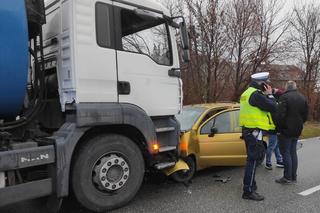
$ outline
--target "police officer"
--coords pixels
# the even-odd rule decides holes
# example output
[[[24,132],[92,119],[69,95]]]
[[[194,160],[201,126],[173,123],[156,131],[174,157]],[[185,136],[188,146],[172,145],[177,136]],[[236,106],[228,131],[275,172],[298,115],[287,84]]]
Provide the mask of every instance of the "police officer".
[[[272,88],[267,83],[269,76],[269,72],[262,72],[251,75],[251,82],[247,90],[241,95],[240,102],[240,126],[242,126],[242,134],[245,141],[247,152],[247,160],[243,183],[244,185],[242,198],[252,200],[259,201],[264,200],[264,197],[256,192],[257,188],[255,177],[257,162],[260,156],[261,152],[258,145],[262,140],[262,131],[266,131],[275,130],[275,126],[271,118],[271,113],[276,112],[277,105],[272,93]]]

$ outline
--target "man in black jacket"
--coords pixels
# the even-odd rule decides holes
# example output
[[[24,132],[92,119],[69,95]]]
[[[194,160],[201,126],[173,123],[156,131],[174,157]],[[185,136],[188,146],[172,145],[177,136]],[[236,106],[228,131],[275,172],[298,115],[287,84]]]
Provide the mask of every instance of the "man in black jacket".
[[[307,120],[308,110],[308,106],[305,97],[297,91],[297,87],[295,81],[288,81],[286,85],[286,92],[280,97],[277,115],[277,126],[280,133],[279,140],[279,145],[280,151],[282,155],[284,163],[284,174],[282,178],[276,180],[277,183],[284,184],[289,184],[293,182],[296,182],[298,161],[296,148],[298,139],[302,131],[303,127],[303,123]]]

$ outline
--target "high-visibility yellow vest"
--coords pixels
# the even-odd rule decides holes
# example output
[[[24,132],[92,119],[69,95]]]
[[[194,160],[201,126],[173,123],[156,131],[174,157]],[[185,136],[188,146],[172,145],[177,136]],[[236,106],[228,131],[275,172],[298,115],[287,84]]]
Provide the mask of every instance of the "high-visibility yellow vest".
[[[251,87],[250,87],[241,95],[240,102],[240,126],[248,128],[255,128],[268,131],[269,130],[275,130],[275,126],[274,124],[270,113],[262,110],[257,107],[250,105],[249,100],[250,96],[258,89]]]

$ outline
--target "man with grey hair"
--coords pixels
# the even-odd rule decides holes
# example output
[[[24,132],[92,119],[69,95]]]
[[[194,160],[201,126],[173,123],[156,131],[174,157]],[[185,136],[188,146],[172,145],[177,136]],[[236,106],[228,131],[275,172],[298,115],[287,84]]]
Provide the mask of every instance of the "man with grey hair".
[[[282,155],[284,164],[284,174],[281,178],[276,180],[277,183],[284,184],[289,184],[297,181],[297,173],[298,161],[296,148],[297,144],[298,138],[301,134],[303,127],[303,123],[307,120],[308,110],[308,106],[305,98],[302,94],[297,91],[297,84],[293,81],[288,81],[286,84],[286,92],[280,97],[279,102],[277,113],[277,127],[280,134],[278,138],[280,151]]]

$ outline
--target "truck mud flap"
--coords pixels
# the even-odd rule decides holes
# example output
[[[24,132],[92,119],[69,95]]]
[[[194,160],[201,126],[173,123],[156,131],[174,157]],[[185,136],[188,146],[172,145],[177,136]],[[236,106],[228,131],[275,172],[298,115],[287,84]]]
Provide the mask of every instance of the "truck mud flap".
[[[55,162],[55,149],[53,145],[47,145],[49,146],[45,146],[30,148],[7,151],[0,152],[0,171],[4,171],[13,170],[30,167],[41,165],[50,164]]]

